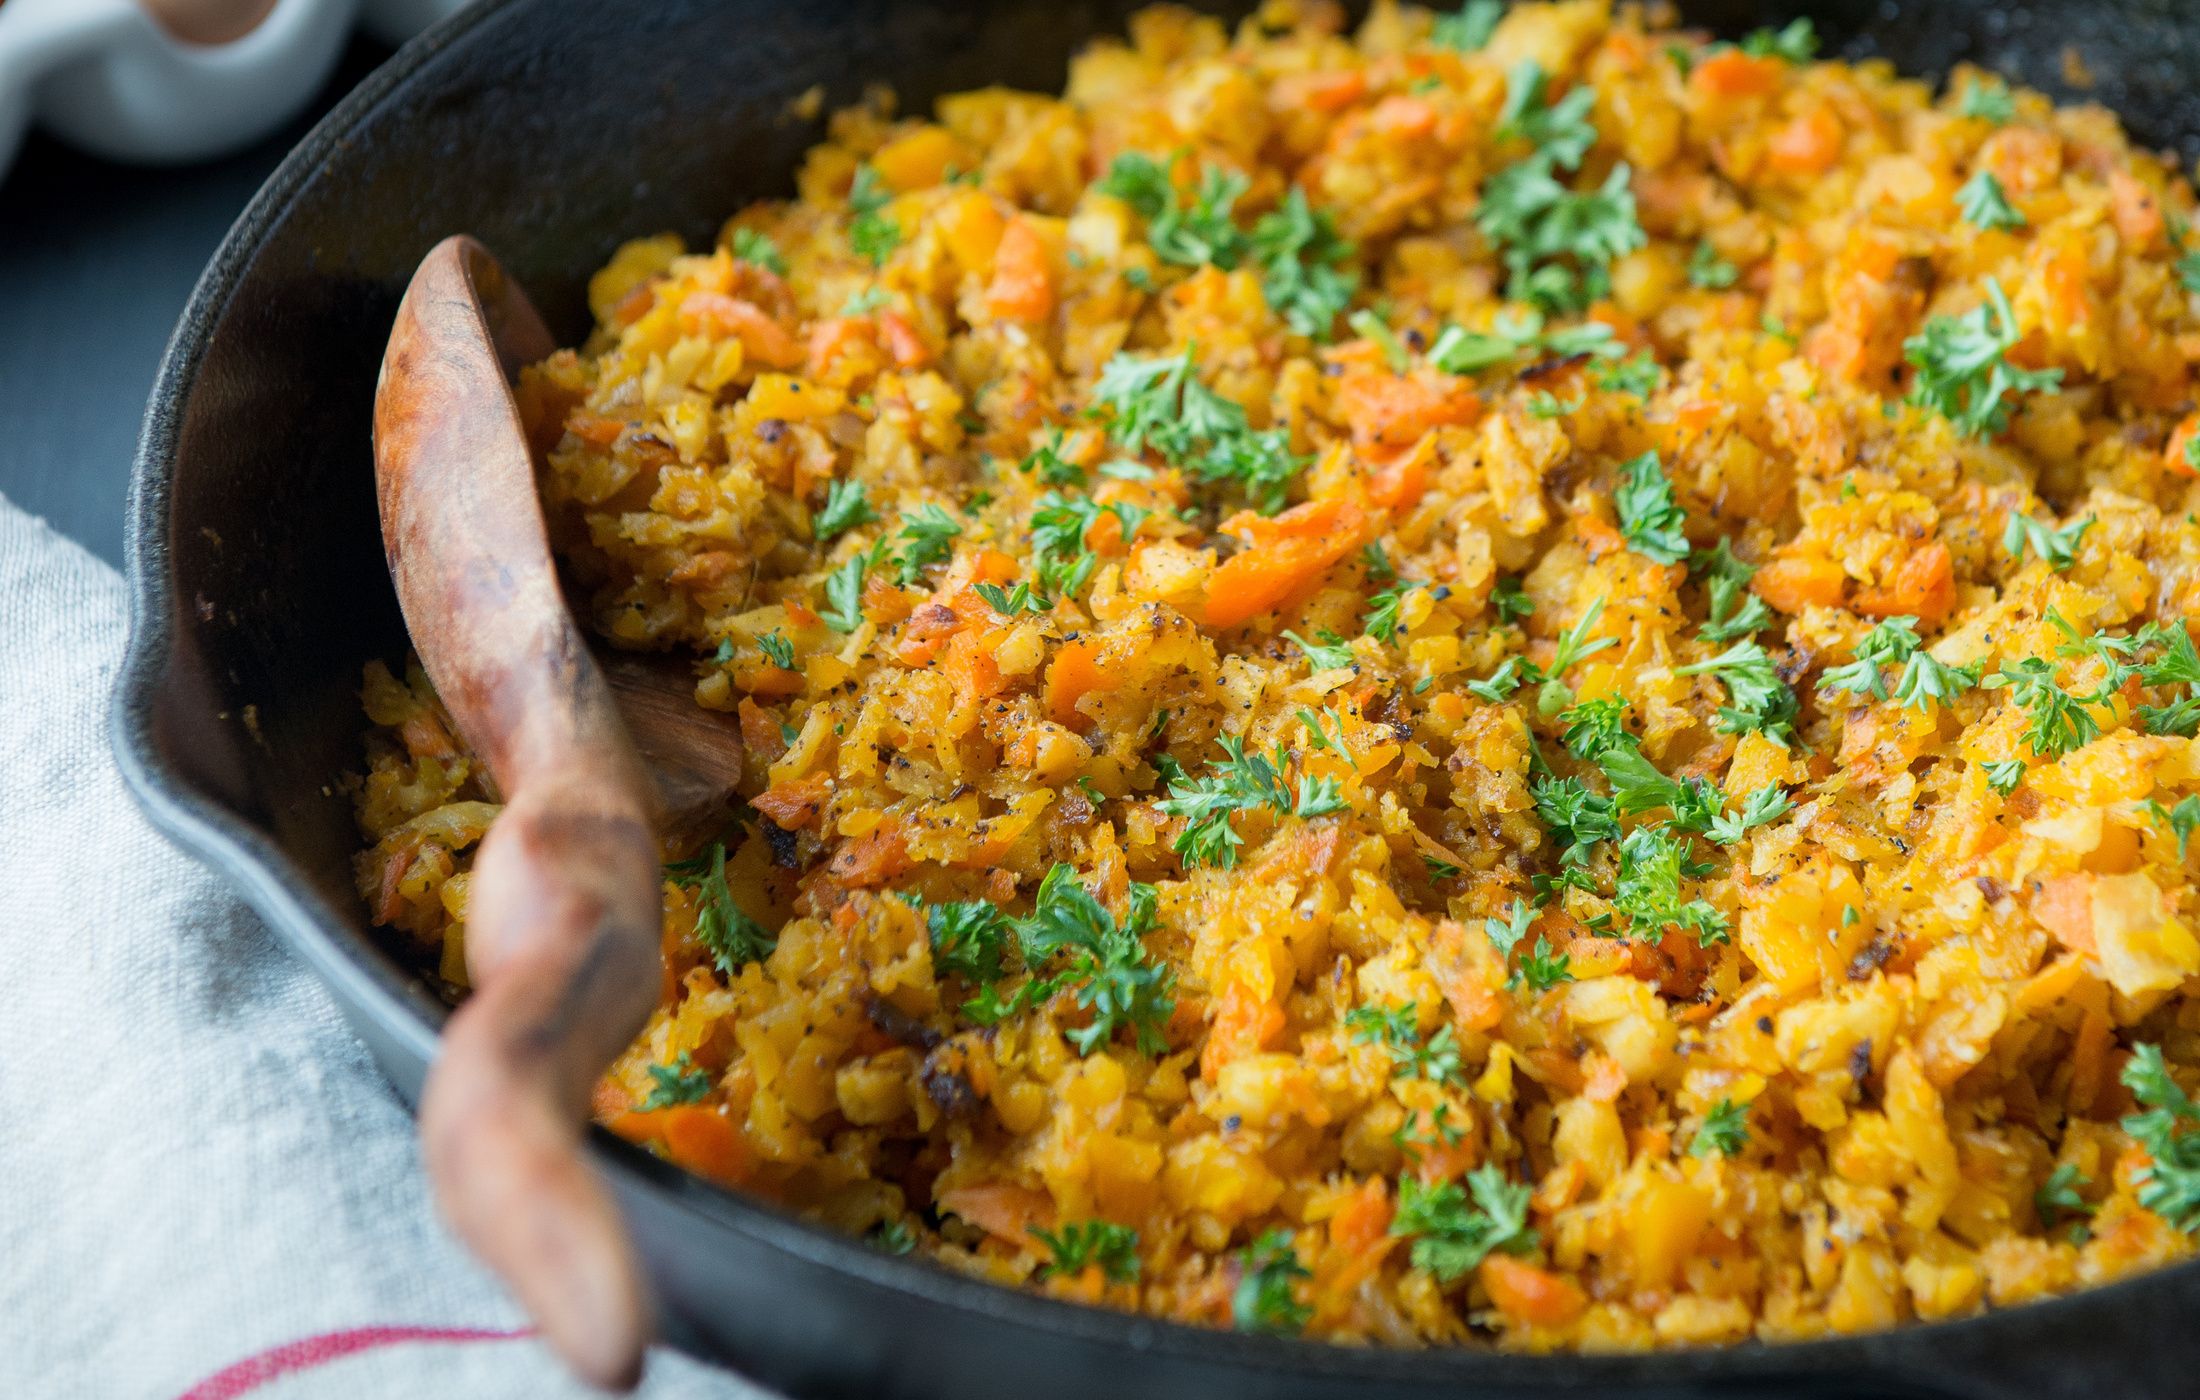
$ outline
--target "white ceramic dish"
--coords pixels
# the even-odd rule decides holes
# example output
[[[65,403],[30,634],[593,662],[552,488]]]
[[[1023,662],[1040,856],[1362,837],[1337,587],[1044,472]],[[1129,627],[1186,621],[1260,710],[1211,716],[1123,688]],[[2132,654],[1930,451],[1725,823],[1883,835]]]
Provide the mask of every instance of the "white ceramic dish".
[[[150,163],[186,162],[222,154],[268,133],[297,112],[324,83],[354,22],[362,20],[379,37],[394,44],[468,3],[464,0],[279,0],[257,29],[230,43],[200,46],[175,39],[131,0],[5,0],[0,5],[0,178],[11,161],[27,128],[35,121],[66,141],[110,159]]]

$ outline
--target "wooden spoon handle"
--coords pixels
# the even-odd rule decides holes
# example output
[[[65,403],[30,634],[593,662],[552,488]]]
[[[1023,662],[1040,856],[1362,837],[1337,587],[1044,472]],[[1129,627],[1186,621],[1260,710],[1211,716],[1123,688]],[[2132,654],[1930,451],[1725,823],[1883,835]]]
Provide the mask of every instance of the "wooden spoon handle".
[[[477,853],[468,905],[466,955],[475,993],[453,1016],[421,1104],[423,1146],[442,1208],[457,1231],[511,1286],[567,1361],[597,1385],[632,1384],[649,1331],[643,1287],[616,1208],[577,1154],[594,1079],[643,1026],[660,988],[661,893],[655,795],[605,682],[561,596],[536,493],[532,460],[509,386],[518,365],[548,355],[553,343],[532,307],[481,245],[461,236],[439,244],[420,266],[401,304],[383,364],[373,419],[377,482],[386,556],[417,652],[454,720],[501,789],[507,804]]]

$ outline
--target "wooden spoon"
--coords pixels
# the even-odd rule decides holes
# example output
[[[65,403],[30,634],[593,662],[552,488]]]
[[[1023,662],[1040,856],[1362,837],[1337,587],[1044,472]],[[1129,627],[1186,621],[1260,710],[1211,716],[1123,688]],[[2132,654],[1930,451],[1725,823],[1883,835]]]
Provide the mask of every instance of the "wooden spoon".
[[[686,667],[637,657],[599,664],[565,604],[548,544],[527,439],[508,387],[517,369],[554,348],[538,315],[481,244],[454,236],[428,254],[403,298],[382,367],[373,425],[384,548],[416,651],[463,736],[485,762],[506,803],[475,858],[465,946],[473,994],[451,1019],[420,1105],[424,1151],[442,1209],[456,1230],[511,1287],[576,1372],[600,1386],[632,1385],[650,1329],[643,1285],[615,1205],[578,1155],[591,1087],[656,1005],[661,977],[661,833],[686,841],[729,809],[743,762],[736,729],[695,705]]]

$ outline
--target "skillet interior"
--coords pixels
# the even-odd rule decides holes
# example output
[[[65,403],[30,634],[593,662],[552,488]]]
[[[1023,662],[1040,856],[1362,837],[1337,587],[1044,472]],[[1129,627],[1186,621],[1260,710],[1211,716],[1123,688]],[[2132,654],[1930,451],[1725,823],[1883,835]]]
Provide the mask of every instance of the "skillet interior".
[[[347,801],[326,791],[329,775],[357,765],[359,664],[403,650],[403,631],[377,545],[367,431],[375,372],[398,297],[419,257],[445,233],[470,230],[499,252],[568,344],[585,334],[584,280],[623,238],[671,228],[701,242],[745,199],[783,193],[819,126],[786,117],[786,102],[814,83],[834,106],[887,79],[914,111],[939,93],[994,81],[1058,91],[1067,56],[1089,36],[1119,31],[1131,0],[979,0],[791,6],[764,0],[672,0],[646,7],[568,0],[488,0],[396,58],[332,114],[277,173],[216,255],[170,348],[147,419],[130,509],[135,625],[115,718],[122,767],[158,824],[224,872],[329,984],[401,1093],[416,1094],[444,1010],[367,937],[347,865],[357,840]],[[1281,1395],[1545,1394],[1640,1387],[1639,1394],[2048,1395],[2182,1393],[2199,1361],[2200,1263],[2077,1297],[1968,1321],[1802,1346],[1613,1359],[1355,1351],[1196,1332],[996,1290],[869,1250],[717,1191],[600,1132],[594,1141],[633,1217],[678,1339],[800,1393],[863,1395]],[[1910,4],[1825,0],[1809,8],[1832,49],[1889,56],[1908,72],[1937,72],[1966,57],[2068,97],[2091,96],[2118,108],[2141,140],[2200,150],[2200,99],[2183,80],[2200,58],[2200,30],[2176,0]],[[1745,0],[1683,4],[1690,18],[1731,35],[1771,16]],[[2074,44],[2101,81],[2089,95],[2061,86],[2062,46]]]

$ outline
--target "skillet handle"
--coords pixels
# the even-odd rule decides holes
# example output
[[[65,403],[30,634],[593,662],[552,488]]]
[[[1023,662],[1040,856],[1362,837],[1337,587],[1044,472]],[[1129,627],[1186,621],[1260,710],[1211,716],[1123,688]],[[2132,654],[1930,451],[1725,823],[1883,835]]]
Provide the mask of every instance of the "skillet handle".
[[[416,650],[456,723],[503,792],[507,804],[477,852],[469,899],[465,949],[475,993],[451,1018],[420,1104],[424,1154],[444,1213],[459,1235],[507,1282],[569,1365],[596,1385],[632,1385],[650,1329],[642,1279],[615,1204],[581,1159],[579,1141],[594,1080],[647,1021],[660,980],[661,892],[653,791],[604,680],[562,599],[536,494],[532,460],[508,384],[518,366],[553,349],[539,317],[481,244],[459,236],[439,244],[421,264],[400,307],[382,367],[373,426],[384,549]]]

